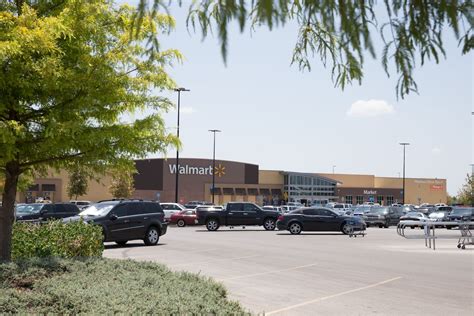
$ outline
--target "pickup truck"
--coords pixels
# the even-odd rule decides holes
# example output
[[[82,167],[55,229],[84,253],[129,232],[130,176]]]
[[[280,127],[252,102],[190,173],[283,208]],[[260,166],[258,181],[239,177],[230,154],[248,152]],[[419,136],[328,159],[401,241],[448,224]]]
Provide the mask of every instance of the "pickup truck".
[[[221,225],[226,226],[246,226],[257,225],[262,226],[267,230],[274,230],[276,227],[276,222],[280,213],[276,211],[269,211],[261,209],[260,207],[252,203],[246,202],[229,202],[226,206],[226,208],[221,210],[212,208],[199,208],[196,213],[199,226],[200,225],[206,225],[206,228],[210,231],[216,231]]]

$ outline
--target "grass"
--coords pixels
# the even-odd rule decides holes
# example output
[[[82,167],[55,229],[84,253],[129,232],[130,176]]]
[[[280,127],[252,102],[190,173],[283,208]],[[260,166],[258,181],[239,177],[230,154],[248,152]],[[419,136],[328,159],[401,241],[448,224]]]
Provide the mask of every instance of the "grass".
[[[220,284],[208,278],[185,272],[173,272],[161,264],[128,260],[96,259],[73,260],[69,259],[30,259],[7,264],[0,264],[0,312],[5,313],[51,313],[70,314],[83,313],[96,314],[115,313],[138,314],[150,313],[155,314],[218,314],[223,315],[248,314],[237,302],[228,300],[225,288]]]

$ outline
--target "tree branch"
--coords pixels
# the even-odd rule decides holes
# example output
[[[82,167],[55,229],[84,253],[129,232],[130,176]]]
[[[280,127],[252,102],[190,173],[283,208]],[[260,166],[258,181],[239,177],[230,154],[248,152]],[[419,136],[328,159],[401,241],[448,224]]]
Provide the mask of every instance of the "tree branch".
[[[43,159],[41,159],[20,164],[20,168],[22,169],[25,167],[32,166],[38,164],[56,161],[61,160],[65,160],[82,156],[83,155],[87,153],[85,152],[81,152],[76,154],[64,155],[55,157],[51,157]]]

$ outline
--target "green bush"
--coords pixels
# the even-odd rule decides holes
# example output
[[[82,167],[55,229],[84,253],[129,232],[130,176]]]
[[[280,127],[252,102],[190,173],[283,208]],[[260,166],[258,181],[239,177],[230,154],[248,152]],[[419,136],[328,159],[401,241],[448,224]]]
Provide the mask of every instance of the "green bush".
[[[223,286],[209,278],[185,272],[174,272],[162,265],[157,263],[95,258],[80,260],[49,258],[43,259],[35,258],[6,264],[0,264],[0,313],[31,314],[123,314],[127,315],[144,314],[173,315],[236,315],[249,314],[237,302],[228,300],[226,290]]]
[[[104,248],[103,241],[102,230],[100,226],[88,224],[81,221],[76,222],[64,223],[60,221],[50,221],[44,224],[37,224],[20,222],[16,222],[13,227],[12,250],[12,258],[15,260],[36,257],[59,257],[64,258],[87,257],[101,257]]]

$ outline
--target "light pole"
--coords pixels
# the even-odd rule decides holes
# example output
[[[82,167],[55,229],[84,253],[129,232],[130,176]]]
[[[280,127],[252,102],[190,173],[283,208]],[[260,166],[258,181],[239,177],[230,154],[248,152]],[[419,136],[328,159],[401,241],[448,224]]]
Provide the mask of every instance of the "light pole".
[[[176,154],[176,165],[175,186],[175,203],[178,203],[178,199],[179,193],[178,191],[179,187],[179,149],[178,147]],[[177,129],[177,137],[179,141],[180,116],[180,96],[181,92],[186,92],[191,90],[181,87],[181,88],[177,88],[173,90],[177,92],[178,92],[178,102]]]
[[[208,131],[213,133],[213,155],[212,174],[212,202],[214,205],[215,197],[214,195],[215,191],[215,148],[216,132],[221,132],[221,130],[213,129]]]
[[[332,168],[332,173],[334,174],[335,173],[335,169],[336,165],[333,165]]]
[[[405,154],[406,146],[409,145],[410,145],[410,143],[405,142],[399,143],[399,144],[403,146],[403,181],[402,198],[402,204],[405,204]]]

